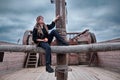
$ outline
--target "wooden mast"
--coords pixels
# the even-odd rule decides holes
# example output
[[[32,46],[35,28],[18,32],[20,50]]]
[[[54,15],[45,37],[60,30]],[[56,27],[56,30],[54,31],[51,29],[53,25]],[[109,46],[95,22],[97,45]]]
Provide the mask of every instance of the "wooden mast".
[[[66,19],[65,8],[65,0],[57,0],[55,1],[56,11],[56,16],[59,15],[61,16],[60,19],[56,24],[56,28],[61,36],[66,40],[66,26],[65,19],[66,21],[65,17]],[[56,75],[56,79],[59,80],[67,80],[68,72],[67,73],[68,67],[68,59],[67,61],[68,57],[67,59],[67,54],[66,54],[61,53],[57,54],[57,64],[55,73]]]

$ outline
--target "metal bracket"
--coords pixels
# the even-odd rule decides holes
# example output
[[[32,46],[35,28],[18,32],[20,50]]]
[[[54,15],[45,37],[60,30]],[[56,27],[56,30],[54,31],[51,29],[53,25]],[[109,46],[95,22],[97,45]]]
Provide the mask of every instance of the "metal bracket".
[[[67,78],[68,71],[72,71],[72,69],[67,67],[69,66],[67,65],[57,65],[55,71],[55,75],[56,77],[56,72],[64,73],[64,77],[65,75]]]

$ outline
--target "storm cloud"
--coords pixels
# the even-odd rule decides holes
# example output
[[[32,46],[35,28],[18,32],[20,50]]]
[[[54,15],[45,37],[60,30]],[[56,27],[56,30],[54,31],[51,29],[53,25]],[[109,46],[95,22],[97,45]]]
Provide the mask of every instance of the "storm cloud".
[[[119,8],[120,0],[74,0],[76,1],[70,0],[66,0],[67,4],[67,13],[68,11],[67,18],[68,21],[67,26],[67,32],[81,32],[85,30],[85,29],[89,29],[91,33],[92,32],[95,33],[98,42],[116,38],[120,38],[120,15],[119,17],[120,10]],[[0,40],[5,41],[16,43],[18,39],[22,40],[23,35],[26,30],[32,30],[35,23],[35,20],[38,15],[42,15],[45,17],[45,21],[46,23],[50,23],[53,19],[55,16],[55,5],[50,3],[50,0],[46,0],[42,1],[38,0],[0,0]]]
[[[85,30],[85,29],[89,29],[91,32],[95,33],[96,36],[98,41],[103,41],[111,39],[118,38],[120,37],[120,17],[119,15],[120,11],[119,7],[120,1],[118,0],[91,0],[93,1],[89,0],[78,0],[73,3],[72,0],[69,0],[68,5],[72,5],[71,6],[67,6],[70,8],[68,16],[71,19],[67,19],[69,20],[69,25],[70,25],[72,26],[68,28],[68,31],[72,32],[72,31],[74,32],[75,31],[79,32]]]

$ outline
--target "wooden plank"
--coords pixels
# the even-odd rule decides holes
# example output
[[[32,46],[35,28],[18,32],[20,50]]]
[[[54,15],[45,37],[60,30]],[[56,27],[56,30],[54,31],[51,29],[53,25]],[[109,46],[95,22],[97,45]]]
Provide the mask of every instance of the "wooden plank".
[[[90,67],[82,65],[83,66],[79,65],[81,66],[71,66],[69,67],[73,70],[69,72],[68,73],[68,80],[119,80],[120,78],[120,73],[113,72],[102,68],[94,67]],[[17,71],[3,76],[1,78],[0,76],[0,80],[56,80],[55,75],[54,73],[49,73],[45,71],[45,67],[41,67],[37,68],[28,68],[20,70]]]
[[[15,72],[14,73],[3,76],[0,80],[2,79],[5,80],[36,80],[40,74],[40,73],[45,72],[44,70],[46,69],[43,67],[40,68],[42,69],[35,68],[31,68],[23,69],[19,71]]]

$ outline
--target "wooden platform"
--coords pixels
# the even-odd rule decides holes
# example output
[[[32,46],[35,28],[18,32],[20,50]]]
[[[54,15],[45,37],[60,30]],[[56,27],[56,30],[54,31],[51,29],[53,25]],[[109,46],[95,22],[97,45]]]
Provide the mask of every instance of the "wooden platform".
[[[70,66],[69,68],[73,69],[71,70],[73,71],[69,71],[68,76],[68,80],[120,80],[120,74],[118,73],[109,71],[101,68],[95,67],[88,67],[84,65],[85,66],[81,65],[83,66]],[[55,73],[48,73],[45,71],[45,67],[41,67],[37,68],[25,68],[21,70],[18,70],[18,71],[7,74],[1,77],[0,76],[0,80],[56,80]]]

